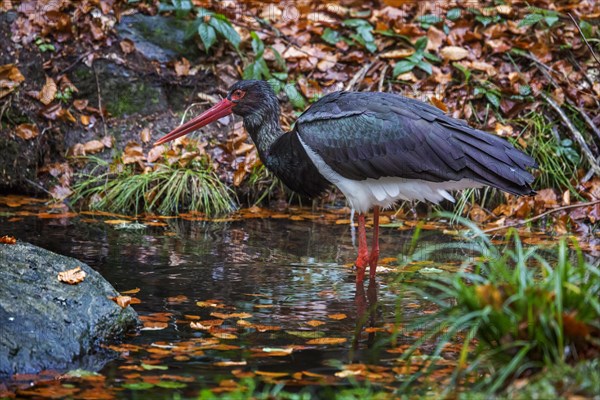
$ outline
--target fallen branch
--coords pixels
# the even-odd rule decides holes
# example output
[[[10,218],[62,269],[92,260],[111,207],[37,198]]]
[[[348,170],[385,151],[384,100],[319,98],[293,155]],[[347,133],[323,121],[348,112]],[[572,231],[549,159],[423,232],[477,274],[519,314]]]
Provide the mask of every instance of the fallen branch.
[[[351,91],[359,80],[362,80],[370,68],[372,64],[373,63],[367,63],[360,69],[356,73],[348,84],[345,89],[345,91]]]
[[[582,38],[586,44],[593,57],[596,61],[600,67],[600,61],[596,55],[592,47],[583,33],[579,25],[573,16],[569,13],[566,14],[571,18],[571,19],[577,28]]]
[[[97,91],[98,107],[103,124],[103,126],[104,136],[107,137],[108,135],[106,120],[104,111],[102,107],[102,100],[100,86],[97,72],[95,66],[95,64],[92,64],[92,67],[95,77]]]
[[[575,140],[579,145],[585,157],[596,175],[600,177],[600,167],[596,161],[596,158],[593,154],[586,142],[584,137],[571,121],[559,105],[549,96],[543,92],[540,92],[540,96],[554,109],[561,118],[567,127],[571,132]]]
[[[534,63],[538,69],[555,88],[561,89],[560,85],[556,81],[549,72],[559,73],[557,71],[544,64],[539,60],[534,55],[530,53],[531,54],[519,54],[522,56],[534,62]],[[591,117],[580,107],[578,107],[570,98],[566,98],[567,103],[572,107],[578,111],[587,124],[594,132],[600,140],[600,130],[593,121]]]
[[[487,233],[518,226],[526,224],[537,220],[547,215],[560,211],[568,209],[583,207],[594,205],[600,203],[600,200],[596,200],[584,203],[580,203],[572,205],[563,206],[550,210],[531,218],[512,224],[504,226],[483,230],[484,233]]]

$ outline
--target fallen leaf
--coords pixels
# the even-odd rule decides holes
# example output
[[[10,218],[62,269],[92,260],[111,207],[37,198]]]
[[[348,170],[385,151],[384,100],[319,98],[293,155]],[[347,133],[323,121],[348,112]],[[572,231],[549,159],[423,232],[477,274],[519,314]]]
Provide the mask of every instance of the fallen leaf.
[[[56,95],[58,89],[55,81],[50,77],[46,75],[46,82],[39,93],[38,98],[45,106],[49,105],[54,99]]]
[[[133,297],[120,295],[118,296],[112,297],[111,300],[112,300],[116,303],[122,308],[126,308],[127,306],[131,304],[132,298]]]
[[[27,140],[33,139],[34,138],[38,136],[39,132],[38,127],[34,124],[21,124],[17,126],[15,130],[15,134],[22,139]]]
[[[448,112],[448,108],[445,103],[441,100],[434,96],[433,95],[430,99],[431,103],[439,109],[446,113]]]
[[[440,54],[445,60],[456,61],[461,60],[465,58],[469,55],[469,51],[461,47],[455,46],[448,46],[440,49]]]
[[[247,362],[244,360],[240,361],[222,361],[213,363],[214,366],[222,367],[239,366],[243,366],[247,365]]]
[[[116,220],[106,220],[103,222],[110,225],[114,225],[127,224],[131,222],[132,221],[126,220],[118,219]]]
[[[188,297],[184,295],[178,295],[176,296],[168,297],[167,300],[168,303],[173,303],[177,304],[182,303],[188,301]],[[145,223],[148,224],[150,223]]]
[[[79,266],[71,270],[63,271],[58,273],[58,281],[73,285],[77,284],[81,282],[85,279],[86,275],[85,271],[83,271]]]
[[[122,156],[122,160],[124,164],[131,164],[136,162],[143,161],[145,157],[141,146],[135,142],[129,142],[126,146]]]
[[[274,378],[279,378],[284,377],[289,375],[289,373],[285,372],[279,372],[261,371],[257,371],[259,370],[253,372],[257,375]]]
[[[135,51],[135,45],[132,40],[127,39],[123,39],[119,44],[123,53],[128,54],[133,53],[131,52]]]
[[[93,140],[83,144],[83,148],[86,154],[92,154],[100,152],[105,148],[104,144],[101,141],[97,140]]]
[[[190,74],[190,63],[184,56],[180,61],[176,61],[174,64],[175,71],[178,77],[179,76],[186,76]]]
[[[347,315],[343,313],[337,313],[339,314],[334,314],[328,315],[328,318],[336,320],[342,320],[347,318]]]
[[[143,129],[140,134],[140,140],[144,143],[148,143],[151,139],[151,130],[147,127]]]
[[[236,313],[226,314],[224,313],[214,312],[209,315],[216,317],[217,318],[223,319],[236,318],[243,319],[252,317],[253,315],[249,313]]]
[[[212,332],[214,333],[210,333],[215,337],[221,339],[230,340],[239,338],[237,336],[237,335],[226,332]]]
[[[11,236],[5,235],[1,237],[0,238],[0,244],[9,244],[11,245],[16,244],[16,238],[15,238]]]
[[[311,345],[327,345],[340,344],[345,342],[348,340],[345,338],[336,338],[328,337],[330,338],[324,337],[326,338],[318,338],[309,340],[306,344]]]
[[[161,158],[166,149],[165,146],[156,146],[149,150],[146,158],[149,163],[152,163],[156,161]]]
[[[495,132],[497,135],[506,137],[507,136],[512,136],[513,132],[513,127],[509,125],[503,125],[499,123],[496,123],[495,128]]]
[[[24,76],[20,72],[18,68],[13,64],[8,64],[0,66],[0,98],[4,97],[10,93],[16,88],[25,80]]]
[[[396,49],[398,50],[394,50],[382,53],[379,58],[390,59],[399,59],[408,57],[415,53],[415,49]]]
[[[75,109],[79,111],[83,111],[88,105],[89,101],[86,99],[78,99],[73,101],[73,105]]]
[[[164,322],[152,321],[144,321],[142,330],[160,330],[164,329],[168,327],[168,323]]]
[[[311,320],[307,322],[306,323],[306,324],[313,327],[317,327],[325,324],[325,322],[316,320]]]

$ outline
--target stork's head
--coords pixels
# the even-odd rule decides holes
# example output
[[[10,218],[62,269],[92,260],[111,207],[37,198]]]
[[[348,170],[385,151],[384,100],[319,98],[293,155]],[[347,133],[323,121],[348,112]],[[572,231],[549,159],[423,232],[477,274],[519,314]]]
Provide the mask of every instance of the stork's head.
[[[218,103],[195,118],[180,126],[158,140],[154,145],[159,145],[168,142],[192,132],[232,113],[242,116],[244,118],[261,119],[269,113],[279,114],[278,101],[272,88],[267,82],[258,80],[243,80],[237,82],[230,88],[226,97]]]

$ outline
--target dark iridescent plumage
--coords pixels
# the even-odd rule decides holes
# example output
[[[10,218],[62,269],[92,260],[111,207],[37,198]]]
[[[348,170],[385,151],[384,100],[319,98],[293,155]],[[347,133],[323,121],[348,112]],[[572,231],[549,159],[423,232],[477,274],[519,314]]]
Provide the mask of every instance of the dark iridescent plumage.
[[[245,127],[257,147],[259,156],[268,169],[272,171],[292,190],[308,196],[317,196],[333,183],[348,197],[349,202],[358,212],[358,232],[357,283],[363,282],[366,266],[370,265],[370,277],[374,278],[379,255],[378,234],[379,208],[388,206],[398,199],[425,199],[433,201],[452,198],[445,190],[488,185],[518,195],[532,194],[533,176],[526,170],[537,166],[534,160],[503,139],[471,127],[464,122],[450,117],[431,105],[390,93],[364,92],[337,92],[325,96],[315,103],[299,117],[292,132],[286,133],[280,127],[279,103],[271,87],[264,81],[239,81],[231,87],[227,97],[200,115],[158,140],[156,144],[166,143],[202,127],[232,112],[243,117]],[[365,215],[373,207],[373,242],[370,255],[367,250]]]

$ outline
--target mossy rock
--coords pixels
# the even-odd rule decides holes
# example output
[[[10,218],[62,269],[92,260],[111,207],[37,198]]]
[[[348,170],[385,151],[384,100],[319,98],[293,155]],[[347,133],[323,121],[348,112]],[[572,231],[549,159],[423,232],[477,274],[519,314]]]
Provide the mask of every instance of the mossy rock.
[[[45,369],[64,371],[75,368],[99,370],[111,355],[99,351],[98,344],[119,337],[139,323],[136,312],[130,307],[122,308],[108,298],[119,294],[101,275],[85,264],[75,259],[57,254],[27,243],[19,243],[12,245],[0,244],[0,324],[2,332],[0,336],[0,378],[17,373],[36,373]],[[75,285],[59,282],[57,273],[79,267],[87,274],[83,281]]]
[[[185,57],[191,60],[199,57],[201,53],[193,38],[194,36],[195,26],[193,21],[178,19],[173,17],[153,16],[149,16],[141,14],[135,14],[135,15],[123,17],[117,27],[117,31],[120,37],[131,40],[136,45],[136,50],[146,58],[152,60],[156,60],[160,62],[167,62],[178,58]]]
[[[73,73],[73,82],[79,90],[77,98],[97,99],[99,88],[102,105],[113,117],[121,117],[136,114],[151,114],[168,108],[167,99],[163,87],[148,77],[147,81],[144,77],[137,76],[131,71],[121,66],[104,61],[95,62],[94,70],[84,65],[79,66]],[[96,73],[98,81],[96,83]]]

